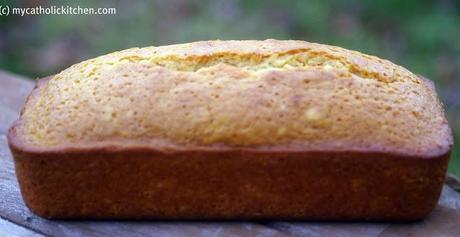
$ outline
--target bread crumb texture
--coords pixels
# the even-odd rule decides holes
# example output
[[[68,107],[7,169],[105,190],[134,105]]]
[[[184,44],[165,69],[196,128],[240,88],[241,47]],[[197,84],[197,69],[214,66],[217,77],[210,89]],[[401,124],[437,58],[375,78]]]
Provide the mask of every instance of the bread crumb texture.
[[[433,88],[426,82],[407,70],[386,60],[342,48],[300,41],[265,40],[261,41],[207,41],[157,47],[135,48],[112,53],[76,64],[56,75],[29,99],[24,109],[16,132],[23,143],[33,147],[44,148],[99,144],[152,146],[157,149],[168,148],[212,147],[311,150],[335,149],[340,150],[370,150],[418,155],[445,152],[451,144],[450,131],[445,118],[443,109]]]

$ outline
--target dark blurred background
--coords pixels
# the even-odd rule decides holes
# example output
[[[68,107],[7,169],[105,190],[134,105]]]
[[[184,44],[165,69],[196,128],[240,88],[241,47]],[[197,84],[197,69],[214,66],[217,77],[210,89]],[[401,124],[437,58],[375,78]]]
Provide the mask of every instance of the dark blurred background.
[[[35,0],[13,1],[0,0],[0,5],[8,5],[12,7],[27,7],[53,5],[63,5],[87,7],[116,7],[116,15],[100,15],[96,16],[78,15],[0,16],[0,69],[35,78],[53,74],[77,62],[116,50],[140,46],[171,44],[198,40],[217,39],[297,39],[335,45],[368,53],[390,60],[435,81],[439,93],[445,105],[456,140],[460,139],[460,1],[450,0],[428,1],[411,0],[361,1],[352,0],[326,1],[278,1],[272,0],[258,1],[228,0],[206,1],[173,0],[153,1],[39,1]],[[450,172],[460,175],[460,145],[455,145],[449,169]]]

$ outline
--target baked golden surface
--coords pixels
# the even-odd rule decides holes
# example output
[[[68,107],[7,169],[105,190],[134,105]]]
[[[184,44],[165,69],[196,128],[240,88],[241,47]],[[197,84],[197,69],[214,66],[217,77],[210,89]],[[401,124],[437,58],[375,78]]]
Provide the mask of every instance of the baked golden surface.
[[[431,84],[405,69],[386,60],[342,48],[299,41],[266,40],[262,41],[207,41],[159,47],[134,48],[105,55],[76,64],[56,75],[34,95],[30,97],[13,132],[27,149],[54,149],[66,147],[127,146],[150,146],[158,149],[217,148],[252,148],[270,150],[348,150],[385,152],[421,156],[435,156],[448,152],[452,140],[442,107]]]
[[[51,78],[40,80],[30,96],[19,119],[9,131],[8,140],[15,162],[16,173],[25,203],[36,214],[49,218],[226,219],[377,220],[415,220],[425,217],[436,206],[443,184],[452,142],[451,132],[431,82],[385,60],[341,48],[298,41],[210,41],[160,47],[136,48],[110,54],[76,64]]]

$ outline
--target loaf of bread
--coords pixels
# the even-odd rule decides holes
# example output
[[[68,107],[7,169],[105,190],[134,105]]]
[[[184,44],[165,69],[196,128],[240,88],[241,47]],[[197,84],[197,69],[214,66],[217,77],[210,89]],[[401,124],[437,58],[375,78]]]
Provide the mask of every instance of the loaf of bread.
[[[207,41],[157,47],[134,48],[105,55],[76,64],[56,75],[40,80],[28,99],[19,118],[11,127],[8,137],[22,194],[27,206],[38,215],[51,218],[247,219],[372,220],[411,220],[423,218],[435,207],[442,187],[453,139],[441,105],[432,82],[386,60],[342,48],[300,41],[265,40],[261,41]]]

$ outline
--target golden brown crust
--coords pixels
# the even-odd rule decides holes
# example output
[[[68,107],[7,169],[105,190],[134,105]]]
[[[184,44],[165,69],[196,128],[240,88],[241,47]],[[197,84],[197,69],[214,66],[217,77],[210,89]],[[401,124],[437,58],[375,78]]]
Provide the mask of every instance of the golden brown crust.
[[[437,156],[448,152],[452,143],[451,134],[440,103],[434,91],[428,84],[403,68],[381,59],[336,47],[297,41],[269,41],[213,41],[160,47],[136,48],[110,54],[75,65],[53,77],[49,82],[43,85],[42,92],[27,103],[19,125],[15,128],[25,149],[38,150],[56,150],[75,147],[90,148],[108,146],[153,147],[157,149],[210,149],[237,148],[293,150],[349,150],[386,152],[426,157]]]
[[[38,215],[50,218],[107,218],[192,219],[294,219],[327,220],[414,220],[423,218],[435,207],[442,187],[449,154],[431,159],[410,159],[401,156],[364,152],[266,152],[244,151],[186,151],[167,153],[145,149],[125,151],[102,150],[97,152],[88,152],[44,154],[24,152],[13,148],[16,169],[23,196],[28,207]]]
[[[431,82],[387,61],[344,49],[298,41],[268,41],[199,42],[172,46],[126,50],[77,64],[53,77],[40,81],[29,97],[19,120],[9,130],[8,141],[15,159],[16,171],[25,203],[38,215],[53,218],[237,219],[396,220],[413,220],[422,218],[434,208],[441,190],[452,144],[452,135]],[[137,107],[137,113],[126,116]]]

